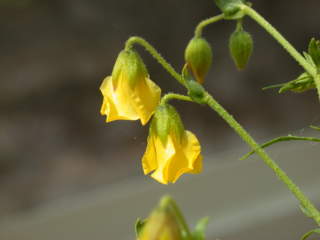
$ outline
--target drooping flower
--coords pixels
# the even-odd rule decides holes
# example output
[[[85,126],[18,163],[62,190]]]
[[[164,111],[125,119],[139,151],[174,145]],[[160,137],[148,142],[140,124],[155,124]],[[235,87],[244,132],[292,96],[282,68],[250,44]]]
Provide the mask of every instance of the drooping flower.
[[[143,126],[148,122],[158,105],[160,100],[161,90],[154,82],[150,80],[146,68],[139,55],[134,50],[123,50],[119,55],[117,59],[111,76],[106,77],[100,87],[103,97],[103,103],[100,111],[102,115],[107,115],[106,121],[109,122],[116,120],[140,120]]]
[[[151,124],[148,138],[146,151],[142,159],[142,163],[144,174],[147,174],[153,171],[151,175],[154,179],[163,184],[166,184],[170,182],[174,183],[183,173],[199,173],[202,169],[202,162],[201,147],[198,140],[194,134],[189,131],[185,130],[179,115],[171,105],[167,104],[163,104],[158,106],[157,110],[154,116]]]

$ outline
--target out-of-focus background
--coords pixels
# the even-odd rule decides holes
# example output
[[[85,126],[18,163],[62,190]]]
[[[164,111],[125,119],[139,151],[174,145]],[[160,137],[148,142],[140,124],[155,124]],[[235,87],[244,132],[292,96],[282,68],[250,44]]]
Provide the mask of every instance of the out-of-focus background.
[[[0,220],[31,213],[35,210],[66,198],[82,198],[83,194],[89,195],[94,191],[138,178],[158,186],[154,181],[142,174],[140,159],[145,149],[148,127],[141,127],[139,122],[118,121],[106,124],[99,112],[102,99],[99,88],[103,78],[111,73],[113,65],[127,38],[133,35],[142,36],[154,46],[179,70],[184,64],[183,55],[185,46],[193,35],[194,28],[199,21],[219,13],[212,0],[139,1],[125,0],[118,1],[86,0],[0,0],[0,87]],[[215,24],[205,29],[204,35],[213,47],[213,64],[204,86],[260,141],[289,133],[300,135],[312,124],[320,124],[319,104],[315,90],[300,94],[287,93],[280,95],[274,90],[262,91],[261,87],[292,80],[303,71],[297,63],[262,29],[250,19],[246,19],[244,28],[253,35],[255,44],[252,58],[246,70],[238,73],[228,54],[228,38],[235,26],[234,22],[228,21]],[[269,20],[301,51],[305,50],[311,37],[320,38],[319,10],[320,4],[318,0],[301,1],[297,0],[288,1],[253,1],[253,6]],[[226,161],[222,156],[230,150],[245,146],[230,128],[214,113],[204,106],[184,103],[174,103],[180,113],[186,128],[194,132],[201,141],[204,154],[213,158],[210,164],[220,164]],[[184,93],[184,89],[161,68],[141,47],[137,46],[148,68],[151,77],[163,90]],[[244,152],[238,151],[234,158],[227,159],[231,164]],[[204,167],[211,161],[209,157],[204,160]],[[189,180],[195,176],[184,176]]]

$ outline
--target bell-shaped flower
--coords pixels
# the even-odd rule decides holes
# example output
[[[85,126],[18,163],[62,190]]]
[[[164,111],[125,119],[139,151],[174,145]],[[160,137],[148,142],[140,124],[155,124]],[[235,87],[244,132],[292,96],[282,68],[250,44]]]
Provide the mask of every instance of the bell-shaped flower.
[[[158,105],[160,100],[161,90],[154,82],[150,80],[145,66],[139,55],[133,50],[123,50],[119,55],[117,59],[111,76],[105,78],[100,88],[103,96],[103,103],[100,111],[102,115],[107,115],[106,121],[109,122],[116,120],[140,120],[143,126],[148,122]]]
[[[185,130],[179,115],[171,105],[167,104],[160,104],[152,120],[149,132],[146,151],[142,159],[142,163],[144,174],[152,172],[151,177],[163,184],[166,184],[170,182],[174,183],[183,173],[199,173],[202,169],[202,162],[201,147],[198,140],[194,134]]]

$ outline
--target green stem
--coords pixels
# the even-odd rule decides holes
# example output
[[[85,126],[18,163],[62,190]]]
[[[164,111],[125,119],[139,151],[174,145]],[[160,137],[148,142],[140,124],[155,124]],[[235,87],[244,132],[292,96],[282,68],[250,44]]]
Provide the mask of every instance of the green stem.
[[[175,99],[185,101],[193,102],[191,98],[188,96],[183,95],[179,94],[171,93],[167,93],[169,94],[164,95],[161,100],[161,103],[159,104],[164,104],[173,99]]]
[[[275,39],[276,39],[281,46],[303,67],[306,72],[312,76],[316,85],[317,90],[319,99],[320,99],[320,77],[318,73],[317,75],[317,69],[307,62],[305,58],[283,37],[269,22],[253,9],[249,6],[243,5],[242,8],[243,12],[254,20],[263,28]]]
[[[185,86],[185,81],[181,75],[177,72],[175,70],[158,52],[154,47],[141,37],[133,36],[128,39],[125,44],[125,49],[128,50],[132,48],[134,44],[139,44],[145,48],[162,66],[166,69],[168,73],[172,76],[181,84]]]
[[[197,26],[195,30],[195,37],[201,37],[203,29],[208,25],[224,19],[224,14],[220,14],[220,15],[215,16],[201,21]]]
[[[316,69],[308,63],[304,57],[283,37],[271,24],[252,8],[244,5],[242,8],[245,14],[249,16],[254,20],[269,33],[272,37],[276,39],[283,48],[301,65],[305,70],[308,73],[312,76],[316,76]]]
[[[287,141],[307,141],[320,142],[320,140],[319,138],[309,137],[302,137],[289,135],[287,136],[281,136],[271,140],[265,143],[260,146],[261,148],[265,148],[278,142]],[[256,152],[253,150],[251,151],[240,158],[240,160],[244,160],[248,158],[250,156]]]
[[[238,134],[264,161],[287,186],[289,189],[299,201],[302,206],[307,210],[319,226],[320,224],[320,213],[307,197],[304,194],[294,183],[280,167],[275,163],[259,145],[241,125],[209,94],[206,92],[205,97],[208,106],[218,113]]]

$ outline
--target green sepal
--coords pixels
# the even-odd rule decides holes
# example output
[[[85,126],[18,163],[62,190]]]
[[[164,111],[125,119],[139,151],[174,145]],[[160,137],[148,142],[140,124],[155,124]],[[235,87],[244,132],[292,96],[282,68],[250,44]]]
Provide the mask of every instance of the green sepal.
[[[207,40],[202,37],[196,37],[191,39],[186,48],[184,53],[187,66],[191,71],[199,83],[203,83],[204,79],[204,78],[208,72],[212,64],[212,50],[210,45],[207,41]]]
[[[320,234],[320,228],[316,228],[318,229],[314,229],[308,232],[302,236],[301,240],[304,240],[311,236],[313,234]]]
[[[241,6],[245,4],[245,1],[241,0],[215,0],[215,2],[219,9],[224,13],[225,19],[231,19],[229,20],[239,19],[243,17],[244,15],[243,11],[241,10]]]
[[[316,38],[312,38],[309,43],[308,48],[308,54],[312,57],[313,61],[318,69],[319,67],[320,69],[320,41],[315,39]]]
[[[177,138],[177,140],[181,140],[183,135],[185,131],[182,121],[178,113],[172,105],[166,103],[164,104],[160,104],[157,108],[152,120],[150,128],[150,134],[154,134],[160,138],[161,142],[165,145],[166,145],[168,136],[170,135]]]
[[[192,234],[192,240],[205,240],[205,232],[208,224],[209,218],[210,217],[205,217],[201,219],[196,223],[195,229]]]
[[[148,72],[144,63],[140,56],[135,50],[131,49],[127,50],[122,50],[119,54],[113,68],[112,75],[112,79],[114,87],[116,88],[119,77],[122,77],[126,79],[131,87],[135,87],[134,86],[139,80],[148,76]]]
[[[242,26],[239,22],[238,25],[236,29],[231,35],[229,41],[229,48],[230,54],[236,66],[239,70],[241,70],[245,68],[249,60],[253,50],[253,40],[251,36],[248,32],[244,31]]]
[[[142,220],[139,218],[136,220],[135,227],[135,231],[137,239],[138,239],[141,232],[147,220],[146,219]]]

